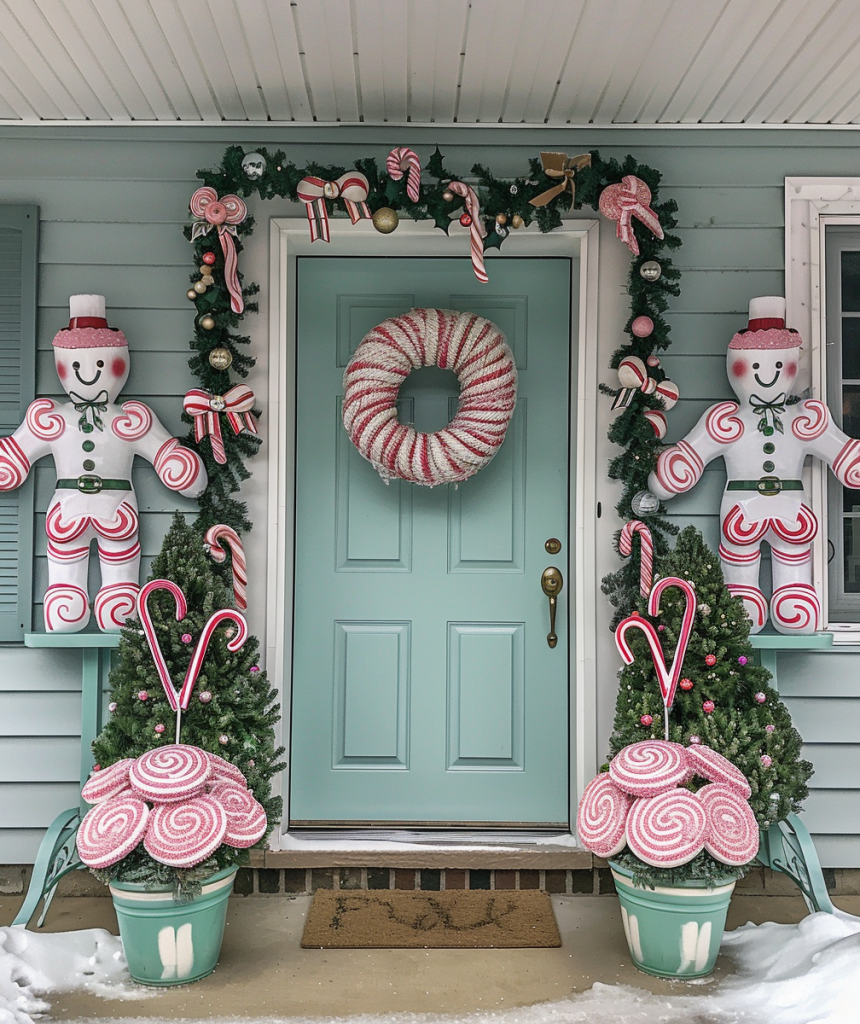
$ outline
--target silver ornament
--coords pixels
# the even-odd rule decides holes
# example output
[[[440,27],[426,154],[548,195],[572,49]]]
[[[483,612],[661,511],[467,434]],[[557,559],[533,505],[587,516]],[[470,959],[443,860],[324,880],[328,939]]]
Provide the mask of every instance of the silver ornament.
[[[253,152],[245,155],[242,162],[241,167],[243,174],[250,180],[256,181],[260,179],[265,171],[266,163],[265,158],[258,152]]]
[[[647,490],[643,490],[636,493],[631,500],[631,507],[633,512],[637,515],[650,515],[656,513],[659,509],[659,499],[651,492]]]
[[[655,261],[647,261],[640,266],[639,271],[641,277],[648,282],[656,282],[661,277],[662,271],[661,265]]]

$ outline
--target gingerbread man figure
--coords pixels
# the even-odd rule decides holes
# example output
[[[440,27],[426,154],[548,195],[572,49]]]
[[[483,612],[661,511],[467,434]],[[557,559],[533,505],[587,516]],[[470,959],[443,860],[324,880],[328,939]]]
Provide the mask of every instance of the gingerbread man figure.
[[[815,399],[788,404],[797,375],[801,339],[798,333],[785,327],[785,299],[768,295],[750,300],[748,329],[734,334],[727,352],[728,377],[739,402],[722,402],[709,408],[686,438],[660,453],[656,470],[649,478],[649,489],[663,501],[693,488],[707,463],[723,455],[728,477],[720,508],[721,541],[719,550],[723,572],[729,591],[741,598],[752,621],[752,632],[761,631],[769,615],[777,632],[809,635],[821,626],[821,608],[812,581],[811,544],[819,529],[801,478],[805,459],[808,454],[825,462],[845,487],[860,488],[860,441],[850,438],[836,427],[825,404]],[[762,541],[771,545],[773,586],[769,603],[760,586],[759,576]]]
[[[130,401],[118,406],[116,400],[129,375],[128,343],[122,331],[107,326],[104,296],[80,295],[70,297],[70,323],[53,338],[57,374],[70,401],[59,403],[45,397],[30,404],[23,424],[9,437],[0,439],[0,490],[10,490],[22,485],[35,461],[51,453],[58,478],[46,517],[49,584],[44,599],[45,628],[50,632],[77,632],[86,626],[90,617],[87,582],[91,541],[96,540],[101,571],[101,586],[92,604],[99,630],[117,632],[128,616],[134,614],[139,583],[140,546],[138,538],[139,516],[130,476],[135,454],[149,461],[166,487],[192,498],[204,490],[208,477],[199,456],[170,436],[149,408],[141,402]]]

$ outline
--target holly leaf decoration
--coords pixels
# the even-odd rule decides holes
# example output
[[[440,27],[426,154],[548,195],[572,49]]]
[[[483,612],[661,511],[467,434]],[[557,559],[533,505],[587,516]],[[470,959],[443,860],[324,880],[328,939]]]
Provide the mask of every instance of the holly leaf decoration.
[[[443,157],[438,145],[427,164],[427,171],[430,175],[439,179],[451,176],[445,170],[443,164]]]

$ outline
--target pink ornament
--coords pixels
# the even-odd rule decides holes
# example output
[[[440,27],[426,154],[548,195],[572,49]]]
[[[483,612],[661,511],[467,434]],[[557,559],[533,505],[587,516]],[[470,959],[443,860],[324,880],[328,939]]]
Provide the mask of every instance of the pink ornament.
[[[203,254],[202,259],[204,263],[210,266],[216,262],[216,257],[215,253],[211,251],[208,251]]]
[[[260,670],[259,666],[254,665],[256,666],[251,666],[250,670],[249,671],[253,673],[259,672]]]
[[[655,355],[649,355],[646,360],[647,366],[654,368],[660,366],[661,360]]]
[[[696,745],[701,743],[701,738],[695,734],[690,734],[689,741],[690,745]]]
[[[715,655],[711,654],[707,654],[705,658],[705,662],[707,666],[711,667],[716,664],[717,659]]]
[[[164,724],[158,723],[154,728],[155,733],[160,734],[164,733],[165,729]]]
[[[737,660],[739,665],[744,666],[748,663],[748,658],[742,655],[740,656],[739,656]]]
[[[762,704],[766,702],[766,694],[762,692],[758,692],[754,695],[754,699],[757,703]]]
[[[111,701],[108,707],[110,713],[114,713],[116,711],[117,707],[117,702],[116,702]]]
[[[771,724],[767,724],[764,729],[769,733],[773,733],[775,730],[775,725]]]
[[[248,766],[251,768],[255,767],[256,762],[252,759],[248,759]]]
[[[659,632],[663,632],[666,630],[666,626],[664,624],[660,624],[657,628]]]
[[[218,738],[220,745],[227,745],[229,742],[229,737],[225,734],[221,734]]]
[[[643,726],[648,727],[652,725],[653,721],[653,717],[649,714],[645,714],[640,717],[640,722]]]
[[[184,633],[181,637],[181,641],[186,644],[192,643],[192,635],[188,633]]]
[[[631,326],[632,333],[637,337],[642,338],[648,337],[654,331],[654,323],[650,317],[643,315],[634,319]]]
[[[702,706],[703,710],[706,714],[711,714],[715,710],[715,706],[714,702],[710,700],[704,701]]]
[[[772,763],[772,759],[769,755],[765,754],[761,756],[761,762],[764,767],[767,768],[771,767]]]
[[[200,702],[205,704],[210,702],[212,698],[212,693],[207,690],[199,692],[198,699]]]
[[[139,700],[144,701],[148,700],[149,696],[147,690],[140,690],[137,695]]]
[[[681,689],[685,691],[689,691],[693,688],[694,684],[692,680],[688,678],[681,679],[679,684]]]

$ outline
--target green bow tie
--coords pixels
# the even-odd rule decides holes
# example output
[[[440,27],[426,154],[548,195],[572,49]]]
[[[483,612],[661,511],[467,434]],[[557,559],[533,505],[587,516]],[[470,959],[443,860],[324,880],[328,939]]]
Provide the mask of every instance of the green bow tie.
[[[88,415],[92,417],[92,426],[101,431],[104,431],[104,423],[99,413],[106,413],[109,396],[107,390],[101,390],[94,400],[86,400],[73,391],[68,393],[73,402],[75,410],[81,414],[78,423],[79,430],[84,430]]]
[[[769,436],[776,431],[783,433],[783,424],[778,414],[785,412],[786,396],[784,392],[769,401],[755,395],[750,396],[749,402],[754,412],[761,417],[757,426],[758,430]],[[768,417],[771,417],[772,425],[768,425]]]

